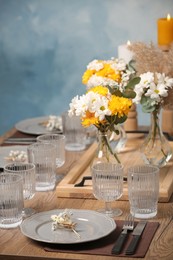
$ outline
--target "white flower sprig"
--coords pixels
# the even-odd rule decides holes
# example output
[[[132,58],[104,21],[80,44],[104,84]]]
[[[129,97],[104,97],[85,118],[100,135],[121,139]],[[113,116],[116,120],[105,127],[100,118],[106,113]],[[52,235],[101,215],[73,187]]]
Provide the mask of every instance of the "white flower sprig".
[[[58,129],[62,130],[62,118],[57,116],[51,115],[50,114],[49,119],[47,123],[46,128],[50,131]]]
[[[27,153],[24,151],[12,150],[10,151],[8,156],[4,158],[5,160],[15,162],[25,162],[27,159]]]
[[[141,80],[140,81],[136,86],[135,84],[134,90],[136,94],[136,96],[133,100],[133,102],[137,104],[141,103],[143,112],[148,112],[148,113],[153,111],[157,108],[163,105],[164,105],[164,98],[168,96],[168,90],[173,87],[173,78],[170,78],[163,73],[153,72],[147,72],[140,75]]]
[[[75,230],[75,228],[77,224],[78,223],[73,222],[71,218],[72,212],[68,212],[67,208],[64,212],[62,212],[57,215],[52,215],[51,218],[53,221],[52,226],[52,230],[54,231],[58,228],[63,228],[71,230],[76,234],[79,239],[80,237],[79,233]]]
[[[49,117],[47,121],[44,121],[39,124],[45,127],[46,127],[47,130],[51,132],[51,131],[56,130],[61,130],[62,132],[62,118],[59,116],[49,115]]]

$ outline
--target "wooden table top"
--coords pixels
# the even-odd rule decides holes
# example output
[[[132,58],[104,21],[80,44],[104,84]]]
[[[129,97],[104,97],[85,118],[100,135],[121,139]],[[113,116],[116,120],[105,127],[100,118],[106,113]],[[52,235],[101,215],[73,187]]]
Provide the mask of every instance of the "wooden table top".
[[[13,259],[15,260],[19,259],[26,260],[35,260],[44,259],[48,260],[55,259],[86,259],[90,258],[90,260],[129,259],[134,259],[130,257],[106,256],[92,255],[73,253],[47,252],[44,249],[44,245],[36,242],[26,237],[21,233],[20,228],[6,230],[0,229],[0,259],[9,260]],[[160,259],[169,260],[173,260],[173,195],[168,203],[158,203],[158,216],[148,221],[155,221],[161,223],[152,241],[148,251],[144,259],[158,260]],[[102,206],[102,202],[94,199],[76,198],[57,198],[56,190],[48,192],[37,192],[34,198],[26,203],[26,207],[33,207],[37,212],[41,212],[56,209],[63,209],[68,208],[81,209],[96,210]],[[124,220],[124,218],[129,212],[129,205],[128,201],[123,201],[119,201],[113,202],[113,206],[118,207],[122,209],[123,213],[117,220]],[[82,151],[77,153],[71,153],[67,160],[70,160],[70,162],[77,161],[81,157]],[[7,133],[4,136],[0,137],[0,145],[8,137],[16,133],[16,129],[12,129]],[[63,168],[64,173],[69,172],[65,165]],[[142,258],[135,258],[140,259]]]

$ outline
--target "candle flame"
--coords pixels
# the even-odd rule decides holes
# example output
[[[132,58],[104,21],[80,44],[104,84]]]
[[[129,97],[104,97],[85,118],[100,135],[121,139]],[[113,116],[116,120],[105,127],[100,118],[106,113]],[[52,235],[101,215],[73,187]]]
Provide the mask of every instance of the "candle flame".
[[[128,39],[127,44],[129,47],[131,44],[131,43]]]
[[[169,13],[167,16],[167,20],[170,21],[171,17]]]

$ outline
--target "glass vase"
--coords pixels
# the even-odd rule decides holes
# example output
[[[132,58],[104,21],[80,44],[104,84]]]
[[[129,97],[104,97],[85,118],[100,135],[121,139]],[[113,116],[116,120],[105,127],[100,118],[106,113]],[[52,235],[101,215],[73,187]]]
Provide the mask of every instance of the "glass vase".
[[[151,113],[151,122],[149,132],[140,149],[140,151],[142,158],[146,164],[150,164],[158,166],[159,168],[165,166],[172,156],[172,150],[170,145],[168,141],[164,135],[161,127],[160,118],[160,109],[157,109]]]
[[[97,135],[98,147],[94,158],[92,162],[92,165],[98,163],[109,163],[107,162],[116,163],[120,163],[120,161],[116,153],[117,152],[114,152],[110,143],[110,139],[111,133],[109,132],[104,132],[98,131]]]
[[[119,124],[115,126],[116,132],[117,133],[113,132],[110,135],[109,141],[112,148],[113,152],[120,153],[124,148],[126,144],[127,140],[127,135],[123,125],[119,125]]]

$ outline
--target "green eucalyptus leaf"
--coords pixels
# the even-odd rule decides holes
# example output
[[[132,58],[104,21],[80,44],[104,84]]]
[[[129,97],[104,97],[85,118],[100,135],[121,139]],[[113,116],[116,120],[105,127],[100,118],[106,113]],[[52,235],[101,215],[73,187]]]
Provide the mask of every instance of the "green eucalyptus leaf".
[[[120,90],[116,89],[114,89],[114,91],[110,94],[117,96],[122,97],[122,92]]]
[[[123,92],[123,96],[127,98],[131,98],[132,99],[136,97],[136,93],[133,91],[129,89],[127,89]]]
[[[120,92],[121,93],[119,89],[119,86],[117,85],[112,86],[114,87],[110,87],[109,85],[105,86],[107,87],[112,95],[117,95],[115,94],[116,92],[119,93]]]
[[[106,87],[108,88],[110,93],[113,94],[114,90],[112,87],[108,86]]]
[[[142,111],[146,113],[150,113],[155,110],[155,106],[153,106],[152,102],[153,102],[150,98],[150,97],[143,96],[141,99],[141,102],[140,102],[142,106]]]
[[[127,118],[127,116],[125,114],[124,116],[119,118],[117,116],[118,120],[117,118],[117,124],[121,124],[125,122]]]
[[[144,96],[142,96],[141,99],[140,103],[143,105],[143,104],[147,103],[148,97]]]
[[[143,112],[146,113],[150,113],[154,111],[155,110],[154,106],[143,106],[142,109]]]
[[[152,103],[153,101],[148,97],[142,97],[141,102],[142,106],[147,107],[152,107],[153,106]]]
[[[133,71],[136,73],[135,65],[136,61],[132,59],[128,64],[127,66],[128,70]]]
[[[134,88],[134,86],[140,82],[141,78],[140,77],[136,77],[131,80],[129,82],[126,86],[126,90],[128,88]]]

